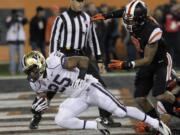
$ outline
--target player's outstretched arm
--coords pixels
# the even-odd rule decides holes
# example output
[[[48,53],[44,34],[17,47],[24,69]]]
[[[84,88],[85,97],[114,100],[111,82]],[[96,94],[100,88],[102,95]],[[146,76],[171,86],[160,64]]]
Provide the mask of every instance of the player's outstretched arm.
[[[138,67],[145,66],[151,64],[157,51],[158,47],[158,43],[157,42],[155,43],[146,45],[144,54],[144,58],[136,60],[135,61],[135,66]]]
[[[116,60],[112,60],[110,64],[108,64],[108,68],[111,69],[126,69],[124,70],[132,69],[136,67],[138,67],[145,66],[151,64],[153,60],[155,55],[158,48],[158,46],[157,42],[155,43],[146,45],[144,54],[144,58],[133,61],[124,61]]]
[[[124,8],[117,10],[107,13],[108,14],[103,14],[99,13],[91,17],[91,21],[103,20],[113,18],[121,18],[123,16]]]
[[[89,65],[89,58],[84,56],[73,56],[69,57],[66,57],[65,60],[64,64],[64,68],[71,70],[76,67],[78,67],[80,70],[78,78],[83,79],[84,79],[85,75]]]

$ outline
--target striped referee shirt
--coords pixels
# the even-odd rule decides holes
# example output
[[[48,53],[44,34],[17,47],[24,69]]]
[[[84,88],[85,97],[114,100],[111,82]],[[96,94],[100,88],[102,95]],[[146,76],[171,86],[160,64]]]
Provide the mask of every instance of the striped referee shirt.
[[[50,45],[50,53],[55,52],[53,51],[61,50],[61,48],[68,49],[77,50],[81,50],[85,47],[89,46],[91,48],[92,54],[92,55],[96,56],[101,55],[100,47],[99,44],[95,30],[94,24],[90,21],[90,17],[87,13],[83,12],[76,12],[70,9],[66,11],[65,11],[59,16],[56,19],[53,26],[51,34]]]

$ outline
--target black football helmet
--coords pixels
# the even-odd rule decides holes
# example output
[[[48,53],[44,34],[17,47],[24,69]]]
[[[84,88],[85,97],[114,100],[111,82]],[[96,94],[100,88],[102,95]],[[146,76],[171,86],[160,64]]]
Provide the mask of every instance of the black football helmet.
[[[127,3],[123,16],[123,22],[126,28],[129,32],[134,32],[140,29],[145,23],[147,19],[147,7],[143,1],[139,0],[135,0],[131,1],[128,5]]]

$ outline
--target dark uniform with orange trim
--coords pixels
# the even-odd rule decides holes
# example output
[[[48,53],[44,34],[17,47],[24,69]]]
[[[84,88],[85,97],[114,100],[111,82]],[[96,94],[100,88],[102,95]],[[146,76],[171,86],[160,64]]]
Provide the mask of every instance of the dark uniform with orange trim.
[[[180,77],[178,76],[177,75],[175,71],[176,70],[172,70],[171,76],[171,80],[168,80],[167,84],[167,88],[166,89],[171,92],[175,90],[175,92],[173,92],[173,94],[178,101],[180,102]],[[171,104],[166,101],[158,101],[157,104],[157,109],[160,115],[161,114],[165,114],[167,113],[176,117],[180,118],[180,110],[178,109],[176,110]]]
[[[151,64],[150,65],[141,67],[138,71],[136,75],[135,84],[136,87],[135,92],[135,97],[143,97],[149,94],[149,92],[153,87],[153,96],[157,96],[164,93],[166,89],[166,83],[169,78],[171,74],[172,62],[170,54],[168,53],[168,49],[162,37],[162,33],[161,29],[157,23],[152,20],[153,19],[148,18],[145,25],[139,30],[130,34],[134,37],[131,39],[135,40],[134,45],[136,46],[137,50],[142,58],[144,57],[144,51],[145,47],[147,44],[151,44],[155,42],[158,42],[158,48],[153,60]]]
[[[170,54],[168,52],[168,48],[163,38],[162,31],[160,27],[156,21],[153,18],[149,17],[144,17],[144,21],[143,19],[144,24],[138,26],[134,29],[132,28],[131,27],[132,31],[130,31],[132,41],[134,44],[141,58],[145,57],[144,56],[144,52],[146,45],[150,45],[156,42],[158,42],[158,48],[153,60],[151,64],[147,66],[140,67],[136,75],[135,84],[135,97],[144,97],[148,95],[150,90],[153,88],[153,96],[157,96],[162,94],[165,92],[166,88],[166,83],[169,79],[171,75],[172,61]],[[118,10],[117,10],[110,13],[106,14],[103,15],[104,19],[115,18],[122,18],[124,13],[125,13],[125,9],[123,8]],[[133,8],[131,5],[129,6]],[[133,1],[132,4],[133,6]]]

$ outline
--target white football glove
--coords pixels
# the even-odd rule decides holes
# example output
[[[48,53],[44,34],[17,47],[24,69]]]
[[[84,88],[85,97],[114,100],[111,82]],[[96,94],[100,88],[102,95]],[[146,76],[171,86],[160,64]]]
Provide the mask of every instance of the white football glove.
[[[46,110],[49,106],[49,104],[47,98],[41,97],[36,99],[38,100],[32,104],[32,109],[37,112],[40,112]]]

